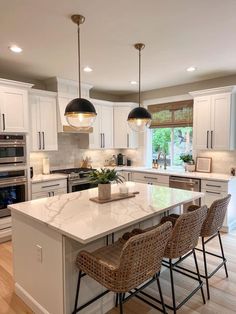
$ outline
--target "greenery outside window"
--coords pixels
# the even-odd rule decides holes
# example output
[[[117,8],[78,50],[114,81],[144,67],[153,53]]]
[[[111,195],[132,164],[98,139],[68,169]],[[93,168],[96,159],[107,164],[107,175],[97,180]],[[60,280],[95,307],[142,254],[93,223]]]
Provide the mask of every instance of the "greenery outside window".
[[[152,122],[151,126],[152,130],[152,159],[157,159],[158,154],[161,152],[165,152],[167,156],[167,164],[173,166],[177,166],[182,165],[182,161],[179,159],[180,155],[188,153],[192,154],[192,139],[193,131],[192,127],[193,123],[193,100],[188,100],[186,101],[182,101],[163,104],[152,105],[148,106],[148,110],[152,115]]]

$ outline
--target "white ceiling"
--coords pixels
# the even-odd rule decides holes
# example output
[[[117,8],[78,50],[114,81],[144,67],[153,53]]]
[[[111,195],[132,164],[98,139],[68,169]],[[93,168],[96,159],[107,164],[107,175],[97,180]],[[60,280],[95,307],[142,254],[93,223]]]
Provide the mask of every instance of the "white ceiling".
[[[31,79],[41,80],[54,76],[72,79],[77,79],[76,60],[77,56],[76,25],[71,22],[70,15],[80,13],[86,17],[86,21],[81,27],[82,65],[89,65],[95,70],[91,73],[82,73],[82,80],[93,85],[95,89],[119,94],[137,91],[137,86],[131,86],[129,81],[138,79],[138,52],[132,47],[135,42],[144,42],[147,46],[143,51],[143,68],[142,72],[143,84],[143,90],[147,90],[229,75],[236,73],[236,20],[235,16],[236,8],[236,0],[102,0],[0,0],[0,75],[15,75]],[[14,54],[7,49],[10,43],[15,43],[23,48],[23,54]],[[191,74],[184,70],[191,65],[196,66],[199,70]]]

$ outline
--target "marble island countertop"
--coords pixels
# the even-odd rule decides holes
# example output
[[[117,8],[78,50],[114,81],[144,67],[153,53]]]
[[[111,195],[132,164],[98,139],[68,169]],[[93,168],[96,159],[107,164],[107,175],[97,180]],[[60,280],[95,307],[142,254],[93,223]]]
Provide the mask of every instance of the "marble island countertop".
[[[231,180],[236,179],[236,177],[233,176],[229,174],[216,173],[212,173],[194,172],[186,172],[183,168],[177,167],[167,167],[166,171],[163,168],[159,169],[155,169],[148,167],[118,166],[120,167],[116,167],[117,170],[133,172],[142,172],[156,174],[165,175],[169,175],[185,177],[201,179],[212,180],[224,181],[226,182]]]
[[[167,210],[182,204],[204,196],[203,193],[176,189],[139,183],[127,182],[130,192],[140,192],[135,197],[105,204],[98,204],[89,200],[89,198],[97,196],[97,188],[68,194],[58,195],[58,196],[9,205],[9,207],[13,213],[27,216],[44,224],[51,228],[55,229],[60,233],[85,244],[124,228],[167,211]],[[120,187],[115,184],[112,187],[112,193],[117,193]]]

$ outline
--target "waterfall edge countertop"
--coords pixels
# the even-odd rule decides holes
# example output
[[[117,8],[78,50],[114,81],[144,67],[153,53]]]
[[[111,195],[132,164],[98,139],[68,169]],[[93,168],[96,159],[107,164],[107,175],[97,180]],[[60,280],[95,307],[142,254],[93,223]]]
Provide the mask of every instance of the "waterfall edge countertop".
[[[88,199],[97,196],[98,192],[97,188],[83,191],[60,195],[54,197],[39,199],[22,203],[14,204],[8,206],[11,211],[18,214],[25,215],[56,230],[60,233],[74,239],[80,243],[85,244],[131,225],[167,211],[172,208],[199,198],[203,197],[204,193],[176,189],[139,183],[128,182],[129,192],[140,192],[135,197],[103,204],[97,204]],[[119,190],[119,185],[113,183],[112,188],[112,193],[117,193]]]
[[[168,166],[166,170],[162,169],[155,169],[146,167],[120,166],[121,167],[116,167],[116,170],[123,171],[134,172],[149,173],[153,174],[177,176],[193,178],[199,179],[212,180],[227,182],[231,180],[236,179],[236,177],[229,174],[214,173],[192,172],[188,172],[183,169],[184,168],[173,167],[169,167]]]
[[[37,175],[34,175],[32,179],[31,177],[31,183],[47,182],[50,181],[58,180],[67,179],[67,175],[63,174],[49,174],[47,175],[41,174]]]

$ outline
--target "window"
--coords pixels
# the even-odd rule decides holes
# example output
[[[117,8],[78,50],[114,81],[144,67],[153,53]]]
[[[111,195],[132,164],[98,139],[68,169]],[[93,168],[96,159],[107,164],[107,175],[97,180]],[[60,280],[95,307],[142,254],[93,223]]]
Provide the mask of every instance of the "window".
[[[192,127],[175,127],[171,128],[154,128],[152,131],[152,159],[157,159],[159,152],[165,152],[167,156],[167,164],[173,166],[177,166],[182,165],[182,161],[179,158],[181,154],[188,153],[192,153]]]
[[[159,152],[165,152],[167,156],[167,163],[173,166],[177,166],[182,164],[182,162],[179,158],[181,154],[188,153],[192,153],[192,135],[193,131],[192,127],[193,121],[193,100],[187,100],[185,101],[181,101],[169,103],[153,105],[148,106],[148,110],[152,115],[152,122],[151,126],[152,130],[152,159],[157,159]]]

